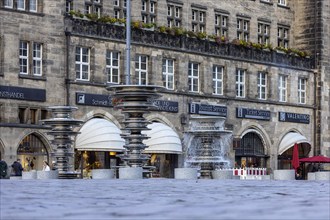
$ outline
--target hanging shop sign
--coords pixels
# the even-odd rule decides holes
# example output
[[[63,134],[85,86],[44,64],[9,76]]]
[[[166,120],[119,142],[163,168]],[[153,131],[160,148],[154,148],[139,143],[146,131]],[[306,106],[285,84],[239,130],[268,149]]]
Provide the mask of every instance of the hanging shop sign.
[[[153,103],[156,107],[156,111],[170,112],[177,113],[178,111],[178,102],[163,100],[153,100]]]
[[[81,105],[99,106],[106,107],[113,107],[112,102],[112,97],[109,95],[91,94],[87,93],[77,92],[76,95],[76,104]]]
[[[46,100],[46,90],[42,89],[26,88],[22,87],[6,86],[0,86],[0,98],[7,99],[12,99],[25,100],[32,101],[45,102]]]
[[[306,114],[291,113],[287,112],[279,112],[279,121],[284,122],[289,122],[300,123],[309,124],[310,122],[310,115]]]
[[[271,113],[270,111],[260,110],[254,109],[242,108],[238,107],[240,108],[236,108],[236,117],[239,118],[255,119],[260,120],[268,120],[268,122],[271,118]]]
[[[209,115],[226,117],[227,115],[227,108],[226,106],[216,105],[212,105],[196,103],[189,103],[189,112],[190,114],[194,114]]]

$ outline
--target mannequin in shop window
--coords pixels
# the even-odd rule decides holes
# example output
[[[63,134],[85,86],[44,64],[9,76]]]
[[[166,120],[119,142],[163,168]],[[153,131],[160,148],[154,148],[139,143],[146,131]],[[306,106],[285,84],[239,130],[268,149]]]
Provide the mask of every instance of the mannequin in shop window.
[[[47,161],[43,161],[43,171],[50,171],[50,169],[49,165]]]

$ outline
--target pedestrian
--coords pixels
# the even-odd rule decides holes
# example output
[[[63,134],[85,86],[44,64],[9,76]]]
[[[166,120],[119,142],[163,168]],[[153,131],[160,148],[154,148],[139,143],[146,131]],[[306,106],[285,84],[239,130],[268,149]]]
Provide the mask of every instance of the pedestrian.
[[[20,159],[18,159],[10,166],[12,167],[14,171],[14,175],[17,176],[22,176],[23,167],[22,166],[20,162]]]
[[[7,163],[3,160],[1,158],[0,163],[0,179],[2,179],[6,178],[7,174],[7,170],[8,168]]]
[[[49,165],[47,161],[43,161],[43,171],[50,171],[50,169]]]

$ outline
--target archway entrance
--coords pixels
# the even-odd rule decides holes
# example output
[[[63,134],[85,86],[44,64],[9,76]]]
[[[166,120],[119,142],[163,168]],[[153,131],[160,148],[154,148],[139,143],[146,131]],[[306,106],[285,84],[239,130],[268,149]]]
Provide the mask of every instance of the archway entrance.
[[[266,166],[266,162],[267,156],[265,153],[265,148],[263,143],[260,137],[257,133],[253,132],[248,132],[250,133],[245,134],[241,140],[239,145],[235,150],[235,160],[236,166],[243,168],[246,167],[254,167],[265,168]]]
[[[24,170],[28,171],[31,170],[42,170],[43,162],[44,160],[49,161],[49,153],[45,145],[39,137],[35,134],[30,134],[23,138],[19,145],[17,152],[17,158],[21,159],[22,167],[23,165]]]

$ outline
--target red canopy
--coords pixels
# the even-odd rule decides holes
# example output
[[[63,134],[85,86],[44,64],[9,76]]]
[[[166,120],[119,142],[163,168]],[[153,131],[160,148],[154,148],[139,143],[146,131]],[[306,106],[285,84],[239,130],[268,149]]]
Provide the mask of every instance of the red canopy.
[[[307,158],[304,158],[300,159],[300,162],[304,162],[317,163],[330,163],[330,158],[328,157],[323,156],[319,155],[321,156],[315,156]]]

